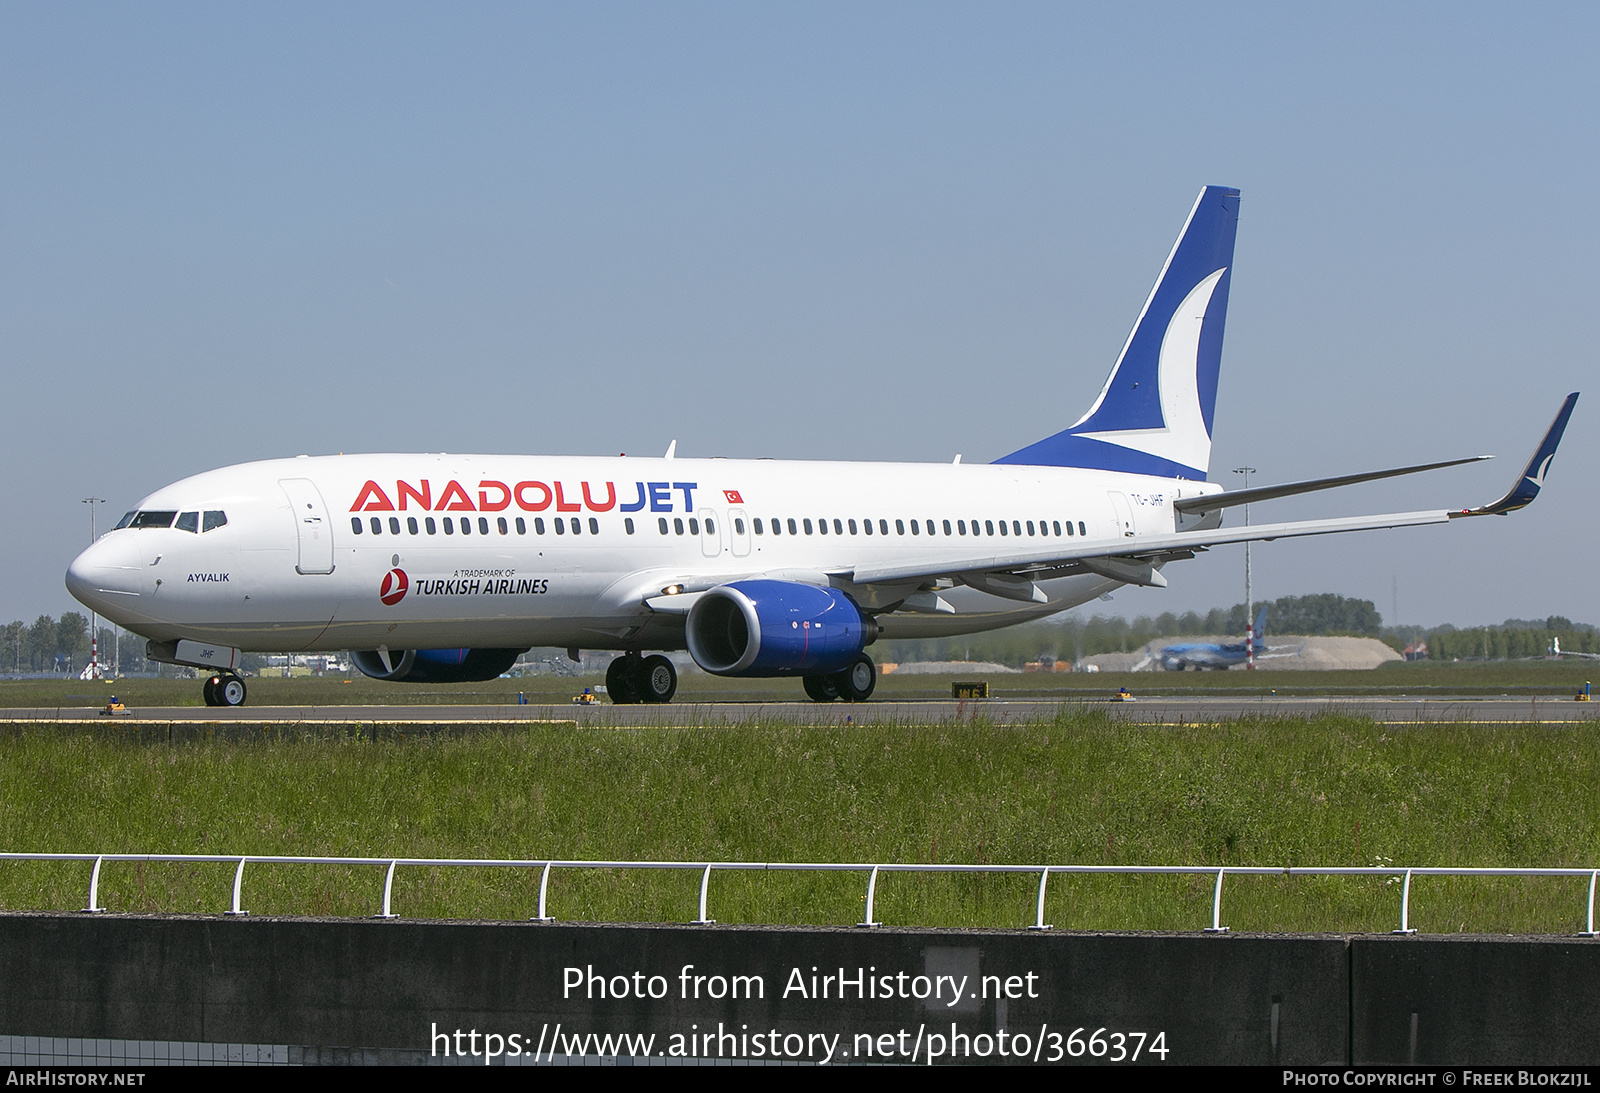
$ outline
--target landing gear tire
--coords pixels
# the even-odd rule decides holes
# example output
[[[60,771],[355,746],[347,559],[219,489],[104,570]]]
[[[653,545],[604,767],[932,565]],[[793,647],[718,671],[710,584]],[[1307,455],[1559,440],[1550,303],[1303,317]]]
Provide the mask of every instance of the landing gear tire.
[[[639,666],[639,671],[634,680],[641,699],[647,703],[668,703],[674,697],[677,685],[676,671],[671,661],[664,656],[654,655],[643,659]]]
[[[210,706],[236,707],[244,705],[247,695],[246,683],[239,677],[230,673],[211,676],[205,683],[203,689],[206,704]]]
[[[803,684],[806,694],[813,700],[819,702],[831,702],[839,697],[839,691],[835,676],[831,675],[805,675],[803,679]]]
[[[242,678],[232,675],[225,675],[216,689],[220,706],[235,707],[241,706],[246,702],[247,688]]]
[[[868,700],[874,691],[876,683],[876,671],[874,663],[868,655],[862,654],[850,667],[829,677],[838,696],[849,702],[860,702]]]
[[[606,675],[607,692],[614,704],[635,704],[642,700],[635,683],[640,674],[640,662],[636,654],[626,654],[614,659],[608,667]]]

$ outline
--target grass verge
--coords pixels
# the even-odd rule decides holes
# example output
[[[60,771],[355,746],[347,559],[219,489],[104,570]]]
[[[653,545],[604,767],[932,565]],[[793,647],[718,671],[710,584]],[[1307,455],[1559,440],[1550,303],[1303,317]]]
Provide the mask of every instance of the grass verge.
[[[1093,712],[1017,726],[975,722],[840,729],[765,722],[694,728],[529,728],[406,740],[301,739],[269,743],[130,744],[107,734],[39,727],[0,738],[0,850],[517,858],[1068,864],[1593,866],[1598,863],[1600,743],[1588,730],[1448,724],[1392,730],[1355,718],[1265,719],[1183,728],[1125,726]],[[1381,879],[1236,877],[1226,883],[1223,918],[1236,930],[1387,930],[1398,923],[1399,887]],[[1581,928],[1586,883],[1576,880],[1425,880],[1413,883],[1412,922],[1429,932],[1572,932]],[[1210,923],[1211,877],[1052,877],[1047,920],[1079,929],[1190,929]],[[892,925],[1017,926],[1031,921],[1036,877],[892,874],[879,878],[877,918]],[[710,913],[721,922],[844,924],[861,920],[864,874],[724,873],[713,876]],[[552,878],[549,910],[560,919],[684,922],[694,917],[699,874],[569,870]],[[394,909],[409,917],[516,919],[534,914],[537,872],[409,868],[396,875]],[[368,915],[378,910],[382,869],[249,865],[243,904],[254,913]],[[231,865],[109,864],[101,877],[101,903],[111,910],[213,912],[227,908]],[[87,865],[0,863],[0,908],[79,910],[87,897]]]

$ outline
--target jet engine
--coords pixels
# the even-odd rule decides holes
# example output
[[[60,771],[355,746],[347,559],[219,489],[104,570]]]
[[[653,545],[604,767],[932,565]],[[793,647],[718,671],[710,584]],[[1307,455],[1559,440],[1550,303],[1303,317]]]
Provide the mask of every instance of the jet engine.
[[[689,651],[698,665],[710,673],[727,676],[819,675],[848,669],[877,635],[878,627],[849,597],[834,589],[788,581],[755,579],[728,583],[703,593],[688,614],[686,638]]]
[[[355,667],[367,676],[384,681],[440,683],[488,681],[497,678],[511,667],[525,649],[425,649],[421,650],[388,651],[378,650],[352,651],[351,660]]]

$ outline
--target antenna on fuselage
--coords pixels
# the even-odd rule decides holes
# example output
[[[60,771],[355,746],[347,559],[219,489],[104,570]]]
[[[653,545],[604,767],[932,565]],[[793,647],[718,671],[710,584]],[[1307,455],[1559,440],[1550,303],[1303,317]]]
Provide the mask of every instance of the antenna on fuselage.
[[[670,459],[675,458],[675,453],[677,441],[675,438],[670,442],[663,458]]]

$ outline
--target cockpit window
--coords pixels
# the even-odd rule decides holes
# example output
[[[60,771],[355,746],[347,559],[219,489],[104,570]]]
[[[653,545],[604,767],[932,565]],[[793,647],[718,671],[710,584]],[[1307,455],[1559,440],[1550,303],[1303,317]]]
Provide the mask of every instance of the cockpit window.
[[[174,511],[140,511],[135,514],[130,526],[134,528],[170,528],[178,514]]]
[[[131,524],[137,514],[137,511],[130,511],[124,515],[113,530],[125,528]]]
[[[225,512],[220,510],[208,510],[203,513],[202,531],[207,532],[226,525],[228,521]]]
[[[177,530],[193,533],[199,533],[199,512],[180,512],[175,524]]]

